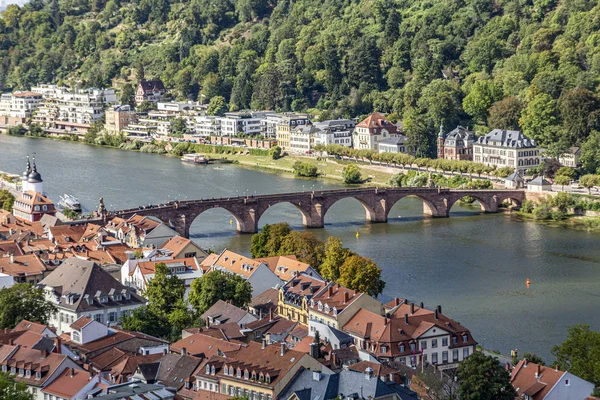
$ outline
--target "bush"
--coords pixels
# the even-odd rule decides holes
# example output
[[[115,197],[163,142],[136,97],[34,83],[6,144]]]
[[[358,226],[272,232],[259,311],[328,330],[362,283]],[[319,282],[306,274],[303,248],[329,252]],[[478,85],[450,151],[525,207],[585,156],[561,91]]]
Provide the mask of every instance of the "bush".
[[[316,166],[306,163],[300,161],[296,161],[293,165],[294,174],[298,176],[305,177],[317,177],[318,175],[318,171]]]
[[[345,183],[350,184],[357,184],[362,182],[362,175],[360,169],[357,165],[353,164],[348,164],[350,165],[345,166],[342,172],[343,178]]]
[[[526,213],[532,213],[535,207],[534,202],[531,200],[524,200],[522,203],[521,207],[521,211],[525,212]]]
[[[277,146],[275,146],[269,150],[269,153],[272,159],[275,160],[279,159],[280,158],[282,154],[282,150],[281,147]]]
[[[427,185],[428,181],[428,176],[425,174],[420,174],[422,175],[417,175],[412,178],[408,180],[407,185],[409,187],[422,187]]]
[[[407,176],[403,173],[399,173],[394,175],[388,180],[388,184],[391,186],[396,187],[402,187],[403,185],[406,181]]]
[[[538,204],[533,211],[533,215],[536,220],[546,220],[550,219],[552,215],[552,211],[550,207],[547,203],[543,202],[543,203]]]

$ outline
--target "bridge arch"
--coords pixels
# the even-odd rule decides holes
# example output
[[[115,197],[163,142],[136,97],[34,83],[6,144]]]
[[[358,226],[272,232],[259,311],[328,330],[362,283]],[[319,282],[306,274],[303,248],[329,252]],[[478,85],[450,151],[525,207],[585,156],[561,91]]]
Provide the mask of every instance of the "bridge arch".
[[[479,204],[482,212],[497,212],[498,205],[496,201],[495,196],[483,196],[475,192],[466,192],[462,193],[458,193],[448,197],[448,211],[450,211],[455,203],[462,199],[466,197],[470,197],[476,200]]]
[[[331,208],[337,203],[342,200],[351,199],[358,201],[365,211],[365,219],[369,222],[385,222],[385,211],[381,204],[377,201],[370,201],[362,196],[352,195],[340,196],[324,202],[321,206],[321,215],[323,226],[324,224],[326,215]]]
[[[312,218],[309,210],[307,210],[307,206],[303,206],[302,201],[295,201],[283,200],[279,201],[274,201],[256,208],[256,227],[258,231],[260,220],[264,214],[273,208],[282,205],[291,205],[300,212],[302,219],[302,224],[305,226],[311,226]]]
[[[517,192],[513,193],[501,193],[497,195],[497,198],[498,206],[507,200],[510,200],[512,204],[519,208],[522,206],[522,202],[524,199],[524,197],[522,192]]]
[[[386,221],[390,212],[395,205],[402,200],[406,198],[416,198],[422,201],[424,214],[434,216],[442,216],[437,206],[428,198],[417,193],[412,194],[403,194],[398,196],[388,197],[388,201],[386,209]]]

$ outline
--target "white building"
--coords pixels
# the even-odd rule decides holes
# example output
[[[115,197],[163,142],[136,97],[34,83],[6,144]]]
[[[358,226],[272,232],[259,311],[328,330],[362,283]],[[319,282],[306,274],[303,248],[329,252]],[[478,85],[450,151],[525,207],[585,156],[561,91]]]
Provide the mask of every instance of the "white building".
[[[219,117],[221,130],[221,136],[236,136],[240,133],[246,135],[261,135],[261,122],[267,112],[228,112],[230,113],[225,113],[223,117]]]
[[[8,288],[13,286],[14,284],[14,278],[10,275],[0,272],[0,289],[4,288]]]
[[[276,138],[277,132],[277,125],[281,122],[283,118],[281,114],[274,113],[268,112],[265,116],[261,121],[261,134],[266,138]]]
[[[571,147],[567,152],[559,156],[558,160],[562,166],[573,168],[577,168],[581,166],[581,160],[580,162],[581,155],[581,151],[580,147]]]
[[[290,144],[289,151],[299,154],[309,154],[313,151],[315,143],[315,139],[316,135],[319,130],[315,126],[311,125],[303,125],[301,126],[297,126],[291,129],[290,136]]]
[[[365,149],[378,150],[377,143],[381,140],[387,139],[397,134],[398,132],[397,126],[386,119],[385,116],[379,113],[373,113],[356,125],[353,135],[353,147],[357,149]]]
[[[217,136],[221,136],[221,117],[215,116],[201,115],[203,116],[195,116],[191,118],[188,124],[190,130],[194,131],[196,135],[199,135],[203,137]]]
[[[508,167],[524,171],[528,169],[537,167],[541,161],[541,150],[537,145],[536,141],[529,138],[518,131],[494,129],[486,135],[477,139],[473,146],[473,161],[476,162],[497,167],[497,168]]]
[[[198,102],[157,102],[157,110],[175,114],[190,113],[196,112],[200,106]]]
[[[94,262],[75,258],[69,258],[38,284],[44,290],[47,300],[53,303],[58,309],[57,313],[51,316],[49,323],[57,328],[57,334],[68,333],[72,331],[71,325],[83,316],[91,318],[103,324],[112,325],[117,324],[122,317],[130,314],[133,310],[142,306],[147,301],[114,278],[100,266]]]
[[[30,92],[16,92],[12,93],[2,94],[0,98],[0,115],[7,117],[10,125],[16,125],[21,123],[25,123],[28,118],[31,118],[32,114],[38,107],[42,100],[42,96],[40,93]]]
[[[552,189],[552,184],[548,181],[542,176],[539,176],[526,183],[528,192],[529,191],[539,192],[546,191],[551,191]]]
[[[314,123],[314,125],[318,130],[315,135],[315,144],[319,144],[324,146],[333,144],[346,146],[347,147],[352,147],[352,136],[356,122],[352,120],[340,119],[336,120],[331,120]]]
[[[381,140],[378,143],[378,153],[402,153],[415,154],[411,147],[408,146],[408,137],[403,135],[400,135]]]

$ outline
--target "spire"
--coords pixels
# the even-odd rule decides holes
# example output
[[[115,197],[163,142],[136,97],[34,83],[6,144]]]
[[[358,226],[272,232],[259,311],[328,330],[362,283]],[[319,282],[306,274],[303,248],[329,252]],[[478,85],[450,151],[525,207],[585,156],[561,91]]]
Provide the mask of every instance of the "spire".
[[[444,138],[444,129],[443,120],[440,125],[440,130],[438,136],[440,138]]]
[[[23,173],[21,178],[23,182],[24,181],[27,181],[30,173],[31,173],[31,166],[29,158],[29,155],[27,155],[26,169]]]
[[[98,212],[99,215],[103,215],[106,211],[106,209],[104,205],[103,198],[104,197],[100,197],[99,201]]]
[[[37,170],[37,169],[35,161],[35,157],[33,157],[33,166],[30,173],[29,172],[28,181],[30,183],[38,183],[43,182],[41,175]]]

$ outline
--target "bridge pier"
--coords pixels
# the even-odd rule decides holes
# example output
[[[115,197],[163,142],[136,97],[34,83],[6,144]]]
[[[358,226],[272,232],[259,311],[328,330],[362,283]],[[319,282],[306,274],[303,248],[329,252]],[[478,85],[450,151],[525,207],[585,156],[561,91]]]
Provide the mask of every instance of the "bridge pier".
[[[447,199],[443,199],[432,202],[423,201],[423,211],[424,215],[430,216],[436,218],[444,218],[449,217],[449,211]]]

